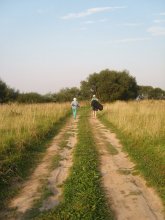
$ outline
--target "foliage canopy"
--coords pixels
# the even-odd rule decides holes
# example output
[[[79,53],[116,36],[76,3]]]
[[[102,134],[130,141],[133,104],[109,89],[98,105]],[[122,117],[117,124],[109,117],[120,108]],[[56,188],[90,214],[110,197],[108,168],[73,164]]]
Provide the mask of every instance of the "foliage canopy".
[[[109,101],[120,100],[124,100],[135,99],[138,93],[138,87],[135,78],[131,76],[130,75],[127,71],[119,71],[121,72],[115,71],[111,71],[107,69],[105,70],[104,70],[99,73],[94,73],[90,75],[89,76],[86,81],[82,81],[81,83],[81,87],[80,87],[82,95],[86,94],[84,98],[90,98],[92,94],[96,94],[99,99],[105,102]]]
[[[80,82],[80,88],[75,87],[69,88],[62,88],[59,92],[55,93],[50,93],[43,95],[36,93],[37,92],[22,93],[11,88],[4,83],[0,78],[0,103],[4,103],[16,101],[20,103],[34,103],[57,102],[64,102],[71,101],[75,96],[79,100],[90,100],[93,94],[96,94],[100,101],[105,102],[113,101],[118,100],[131,100],[135,99],[139,96],[148,99],[165,99],[165,91],[159,88],[154,88],[151,86],[141,86],[137,85],[136,79],[132,76],[131,76],[127,70],[118,71],[106,69],[96,73],[90,74],[87,79]]]

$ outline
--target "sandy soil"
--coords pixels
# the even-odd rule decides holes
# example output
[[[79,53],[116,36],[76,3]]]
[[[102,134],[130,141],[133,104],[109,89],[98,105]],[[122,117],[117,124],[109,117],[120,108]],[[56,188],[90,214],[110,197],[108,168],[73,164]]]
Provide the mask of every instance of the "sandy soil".
[[[61,199],[62,195],[62,190],[61,186],[67,178],[69,174],[69,171],[73,163],[72,158],[74,146],[76,145],[77,141],[77,129],[69,126],[69,127],[66,128],[69,130],[69,134],[70,134],[66,148],[60,151],[61,160],[60,162],[60,166],[59,166],[54,170],[50,173],[50,175],[48,179],[48,186],[47,186],[52,193],[53,195],[49,197],[44,201],[42,206],[40,209],[41,211],[51,209],[57,205],[58,205]]]
[[[77,140],[77,120],[70,119],[70,120],[66,125],[54,139],[48,148],[43,159],[26,182],[23,184],[22,189],[17,197],[13,198],[9,205],[9,211],[6,215],[6,219],[24,219],[23,217],[26,212],[31,209],[35,201],[41,197],[42,193],[42,188],[45,183],[47,184],[47,188],[51,191],[51,196],[46,199],[43,203],[42,208],[41,206],[40,211],[46,210],[52,208],[58,204],[60,200],[62,192],[61,191],[61,185],[66,179],[69,173],[69,169],[72,165],[72,153],[73,149],[76,144]],[[61,156],[60,165],[55,169],[51,171],[52,159],[58,154]],[[68,133],[67,146],[63,148],[60,148],[60,142],[63,140],[64,134]]]
[[[96,140],[97,146],[100,154],[101,160],[101,164],[102,182],[107,194],[107,198],[111,207],[114,211],[117,220],[163,220],[163,206],[161,201],[156,192],[151,187],[147,187],[145,180],[140,176],[136,176],[132,174],[134,170],[135,164],[131,162],[127,154],[122,151],[122,146],[114,133],[110,132],[98,119],[92,119],[90,120]],[[118,153],[113,155],[108,152],[107,147],[108,143],[115,147]]]

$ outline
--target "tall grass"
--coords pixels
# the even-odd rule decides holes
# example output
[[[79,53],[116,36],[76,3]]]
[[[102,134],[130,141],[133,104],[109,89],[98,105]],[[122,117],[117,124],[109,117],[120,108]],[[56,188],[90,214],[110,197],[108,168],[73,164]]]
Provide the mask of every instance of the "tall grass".
[[[16,145],[18,151],[24,148],[24,143],[28,141],[33,138],[42,138],[49,130],[60,118],[65,116],[69,108],[69,104],[42,104],[22,105],[18,105],[14,104],[12,105],[4,105],[0,106],[0,154],[7,150],[12,144]]]
[[[120,129],[121,129],[132,137],[137,140],[141,139],[145,140],[147,136],[150,140],[154,140],[156,139],[158,140],[165,136],[165,102],[163,101],[144,101],[142,102],[117,102],[113,104],[106,105],[107,117],[109,121],[110,121]]]
[[[8,105],[4,105],[0,106],[0,196],[4,197],[5,193],[4,188],[13,184],[18,178],[22,178],[29,165],[33,162],[32,158],[40,152],[41,152],[43,148],[41,145],[48,137],[53,131],[55,131],[59,123],[63,119],[69,114],[70,104],[66,103],[67,104],[42,104],[20,105],[16,104]]]
[[[105,114],[103,120],[109,123],[109,125],[115,129],[120,137],[126,148],[132,157],[137,163],[138,167],[146,177],[148,180],[148,182],[157,187],[157,188],[165,203],[165,101],[143,101],[141,102],[117,102],[110,104],[105,105]]]

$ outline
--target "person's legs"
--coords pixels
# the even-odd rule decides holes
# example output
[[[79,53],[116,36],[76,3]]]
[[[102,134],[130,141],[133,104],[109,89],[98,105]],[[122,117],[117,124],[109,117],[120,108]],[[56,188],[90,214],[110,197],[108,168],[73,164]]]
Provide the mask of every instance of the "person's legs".
[[[93,109],[92,113],[93,119],[95,116],[95,114],[94,116],[95,112]]]
[[[76,119],[77,109],[73,109],[73,115],[74,119]]]
[[[94,111],[94,117],[96,118],[97,111]]]
[[[73,117],[74,119],[74,109],[72,109]]]
[[[93,110],[93,118],[96,118],[96,112],[97,111]]]

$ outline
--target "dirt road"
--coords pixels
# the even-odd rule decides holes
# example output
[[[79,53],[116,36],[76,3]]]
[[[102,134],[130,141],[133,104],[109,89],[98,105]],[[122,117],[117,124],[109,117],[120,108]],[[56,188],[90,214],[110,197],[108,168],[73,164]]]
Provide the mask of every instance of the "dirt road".
[[[100,169],[102,176],[102,183],[105,190],[108,202],[115,214],[117,220],[163,220],[163,206],[160,199],[152,188],[147,186],[145,180],[139,175],[134,175],[135,171],[135,164],[131,162],[127,154],[122,151],[122,146],[114,133],[110,132],[99,120],[90,118],[90,122],[96,142],[101,161],[100,165]],[[66,125],[56,137],[55,137],[45,153],[45,156],[29,178],[29,180],[25,182],[18,196],[10,201],[8,213],[7,211],[2,219],[23,220],[30,209],[34,207],[36,201],[41,200],[39,211],[42,212],[42,211],[51,209],[58,205],[62,198],[62,189],[61,187],[63,183],[69,175],[69,171],[72,165],[72,160],[73,150],[77,142],[77,124],[78,120],[75,121],[71,118]],[[58,166],[52,168],[53,159],[58,156],[60,158]],[[43,188],[48,189],[51,194],[44,198],[42,198]]]
[[[98,119],[91,119],[90,121],[92,126],[94,135],[96,139],[97,147],[100,154],[101,160],[101,164],[102,182],[105,189],[108,201],[115,213],[117,220],[163,220],[163,206],[160,200],[155,191],[151,188],[147,186],[145,180],[141,176],[137,175],[133,175],[135,164],[131,162],[127,154],[122,151],[122,146],[114,133],[110,132]]]
[[[40,163],[36,168],[33,173],[29,178],[29,180],[25,182],[19,195],[10,202],[9,207],[9,211],[4,215],[4,219],[11,219],[15,220],[24,219],[24,215],[32,208],[36,200],[40,199],[42,195],[43,187],[47,188],[51,194],[51,195],[43,201],[40,211],[47,210],[52,208],[56,206],[59,202],[61,198],[61,187],[63,183],[66,179],[69,174],[69,170],[72,165],[72,153],[73,149],[76,144],[77,140],[77,124],[78,120],[74,121],[71,118],[66,125],[54,139],[48,148],[43,159]],[[61,158],[59,164],[53,171],[51,167],[52,167],[53,159],[57,156]],[[64,140],[65,146],[60,145]]]

